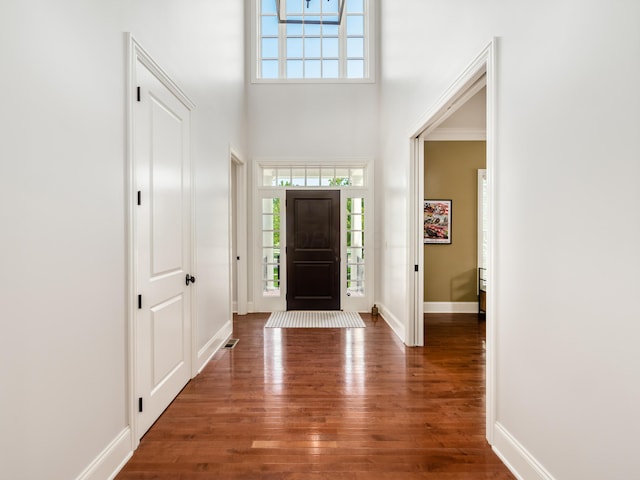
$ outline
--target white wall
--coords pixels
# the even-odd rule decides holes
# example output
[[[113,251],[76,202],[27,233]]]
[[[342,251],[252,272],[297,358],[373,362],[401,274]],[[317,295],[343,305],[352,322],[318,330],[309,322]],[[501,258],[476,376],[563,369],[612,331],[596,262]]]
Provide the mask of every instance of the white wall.
[[[245,153],[243,40],[243,2],[156,0],[29,1],[7,0],[0,3],[1,126],[0,157],[0,381],[0,461],[2,478],[67,480],[78,478],[117,437],[125,447],[127,426],[125,172],[125,31],[130,31],[197,105],[193,118],[193,158],[196,173],[198,344],[203,347],[230,318],[228,275],[228,192],[229,144]],[[106,478],[100,465],[95,465],[95,478]]]
[[[493,312],[497,333],[497,357],[495,446],[524,478],[586,479],[633,478],[640,476],[637,433],[640,429],[640,349],[636,348],[640,332],[639,290],[640,179],[640,31],[637,27],[640,3],[629,0],[511,2],[504,0],[443,2],[427,0],[382,3],[381,164],[377,173],[382,247],[378,278],[382,281],[380,301],[400,318],[406,315],[406,279],[408,240],[405,235],[406,216],[394,214],[407,208],[409,144],[408,137],[414,125],[494,35],[498,37],[495,205],[496,239],[495,303]]]
[[[329,159],[337,157],[373,157],[377,150],[378,89],[376,84],[251,84],[249,88],[251,144],[252,156],[256,158],[266,157],[275,158],[314,158]]]

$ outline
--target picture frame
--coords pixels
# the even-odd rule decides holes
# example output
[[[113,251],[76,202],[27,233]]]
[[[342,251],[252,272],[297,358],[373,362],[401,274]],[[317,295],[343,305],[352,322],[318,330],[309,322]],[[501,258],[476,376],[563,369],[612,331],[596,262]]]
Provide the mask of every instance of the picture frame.
[[[424,244],[452,244],[452,200],[448,200],[424,200],[424,226],[423,230],[424,240]]]

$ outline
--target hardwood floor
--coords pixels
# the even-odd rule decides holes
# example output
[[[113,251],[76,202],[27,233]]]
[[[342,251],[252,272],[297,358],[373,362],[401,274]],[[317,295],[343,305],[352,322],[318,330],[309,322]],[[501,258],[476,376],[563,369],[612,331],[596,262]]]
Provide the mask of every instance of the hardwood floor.
[[[116,478],[120,480],[145,479],[199,480],[206,479],[331,479],[335,480],[456,479],[514,479],[485,441],[484,386],[484,322],[478,322],[475,315],[426,315],[426,348],[405,348],[382,319],[374,323],[369,315],[363,315],[367,329],[263,329],[268,314],[253,314],[236,318],[233,337],[240,339],[236,347],[218,352],[203,372],[189,383],[142,440],[133,457]]]

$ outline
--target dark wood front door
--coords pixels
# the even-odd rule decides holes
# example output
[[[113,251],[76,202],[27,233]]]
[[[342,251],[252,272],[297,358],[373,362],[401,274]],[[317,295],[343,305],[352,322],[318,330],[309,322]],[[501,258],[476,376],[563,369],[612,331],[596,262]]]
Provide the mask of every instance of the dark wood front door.
[[[340,310],[340,191],[317,190],[316,191],[287,191],[286,204],[287,232],[287,310]]]

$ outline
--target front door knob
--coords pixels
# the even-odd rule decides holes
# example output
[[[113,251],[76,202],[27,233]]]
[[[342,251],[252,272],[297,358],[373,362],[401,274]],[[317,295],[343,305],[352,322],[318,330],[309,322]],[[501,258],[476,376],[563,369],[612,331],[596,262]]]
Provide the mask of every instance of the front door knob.
[[[195,277],[190,275],[191,274],[186,274],[186,284],[188,287],[190,283],[195,283],[196,280]]]

